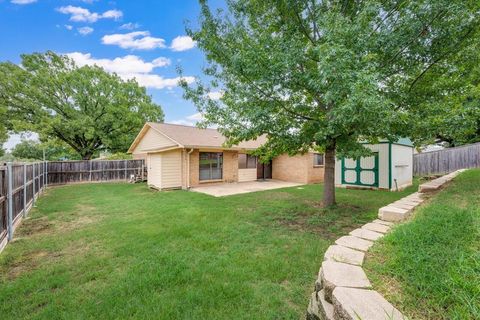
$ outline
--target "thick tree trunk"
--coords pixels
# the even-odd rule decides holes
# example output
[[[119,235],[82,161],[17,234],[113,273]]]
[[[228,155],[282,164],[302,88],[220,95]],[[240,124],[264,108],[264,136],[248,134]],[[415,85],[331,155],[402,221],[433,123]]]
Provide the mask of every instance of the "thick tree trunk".
[[[86,153],[88,154],[83,154],[82,156],[82,160],[91,160],[91,157],[94,155],[90,153]]]
[[[326,148],[325,153],[324,176],[324,183],[323,202],[323,206],[326,207],[334,205],[336,203],[335,198],[335,144]]]

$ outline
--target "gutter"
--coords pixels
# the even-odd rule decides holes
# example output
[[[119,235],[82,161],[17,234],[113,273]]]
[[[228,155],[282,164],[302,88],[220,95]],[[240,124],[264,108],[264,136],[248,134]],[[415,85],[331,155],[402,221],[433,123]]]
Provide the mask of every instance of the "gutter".
[[[187,178],[186,176],[187,184],[187,190],[190,189],[190,154],[194,151],[193,147],[187,154]]]

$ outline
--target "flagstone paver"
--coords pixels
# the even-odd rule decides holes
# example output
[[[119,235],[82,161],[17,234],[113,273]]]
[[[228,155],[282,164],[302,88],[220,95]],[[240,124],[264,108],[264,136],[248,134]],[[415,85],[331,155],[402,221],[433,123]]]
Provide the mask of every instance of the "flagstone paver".
[[[327,250],[324,256],[324,260],[328,261],[332,261],[345,263],[355,265],[362,265],[363,263],[365,253],[359,251],[339,245],[331,245]]]
[[[358,289],[353,288],[337,287],[333,292],[334,319],[339,320],[356,320],[360,319],[369,320],[404,320],[404,316],[380,294],[376,291],[372,290]]]
[[[373,241],[377,240],[383,236],[383,234],[381,233],[372,231],[367,229],[359,228],[350,232],[349,234],[356,237],[368,240]]]
[[[367,251],[373,244],[373,242],[356,237],[352,236],[343,236],[335,241],[336,244],[344,246],[353,249],[363,251]]]
[[[326,301],[332,303],[332,292],[337,287],[371,288],[371,284],[362,268],[361,267],[343,263],[330,261],[324,261],[322,264],[322,270],[321,277]]]
[[[362,229],[365,229],[384,234],[388,232],[389,231],[391,227],[386,225],[373,222],[369,223],[368,223],[363,226],[362,225]]]

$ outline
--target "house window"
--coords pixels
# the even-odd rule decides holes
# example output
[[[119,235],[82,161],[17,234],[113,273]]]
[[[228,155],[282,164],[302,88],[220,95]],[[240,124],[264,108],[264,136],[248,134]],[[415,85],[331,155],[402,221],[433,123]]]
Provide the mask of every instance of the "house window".
[[[223,173],[223,153],[213,152],[200,152],[199,157],[199,180],[217,180],[222,179]]]
[[[323,166],[324,164],[324,154],[315,153],[314,156],[314,164],[312,165],[317,166]]]
[[[241,169],[255,169],[257,164],[257,158],[258,157],[247,154],[238,154],[238,168]]]

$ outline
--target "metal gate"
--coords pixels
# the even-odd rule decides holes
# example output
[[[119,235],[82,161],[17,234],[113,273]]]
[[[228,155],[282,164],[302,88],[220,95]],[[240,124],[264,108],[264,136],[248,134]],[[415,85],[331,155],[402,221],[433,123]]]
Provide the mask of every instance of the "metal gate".
[[[341,162],[342,166],[341,170],[342,184],[346,184],[362,186],[377,187],[379,186],[379,157],[377,151],[374,155],[367,157],[362,157],[358,159],[354,159],[342,158]]]

